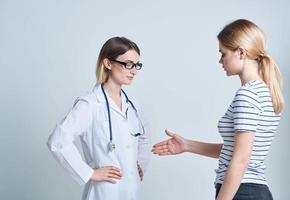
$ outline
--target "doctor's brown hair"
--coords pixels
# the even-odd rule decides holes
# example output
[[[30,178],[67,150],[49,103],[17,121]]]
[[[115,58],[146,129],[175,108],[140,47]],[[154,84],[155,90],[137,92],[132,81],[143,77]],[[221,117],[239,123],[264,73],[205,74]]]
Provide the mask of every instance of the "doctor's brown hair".
[[[248,20],[242,19],[238,19],[224,27],[217,37],[220,43],[224,46],[230,50],[234,51],[240,48],[244,48],[247,53],[247,58],[258,61],[259,71],[259,75],[269,88],[270,92],[275,113],[281,113],[283,109],[284,105],[284,101],[282,93],[282,79],[280,71],[277,65],[267,52],[265,36],[263,32],[257,25],[252,22]]]
[[[100,84],[104,83],[108,80],[109,74],[109,70],[104,66],[103,61],[106,58],[110,60],[114,60],[119,56],[125,53],[129,50],[135,50],[140,56],[140,51],[138,46],[135,43],[128,39],[124,37],[113,37],[106,41],[102,47],[99,54],[98,60],[96,66],[96,74],[97,82]]]

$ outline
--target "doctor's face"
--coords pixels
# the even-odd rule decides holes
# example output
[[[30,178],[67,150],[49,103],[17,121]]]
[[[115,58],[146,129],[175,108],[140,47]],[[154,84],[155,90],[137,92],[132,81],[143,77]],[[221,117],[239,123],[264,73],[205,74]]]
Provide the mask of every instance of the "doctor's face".
[[[118,84],[123,85],[123,84],[128,85],[130,85],[134,78],[137,73],[138,69],[141,69],[142,65],[139,61],[139,54],[134,50],[128,50],[127,52],[123,54],[118,56],[117,58],[113,60],[109,60],[109,64],[108,68],[109,68],[111,72],[109,76],[110,80],[111,79]]]
[[[241,73],[243,68],[243,61],[240,56],[240,52],[239,50],[233,51],[225,47],[220,43],[219,44],[219,52],[221,53],[221,57],[219,61],[220,65],[221,63],[223,68],[226,72],[227,76],[229,76],[236,75]]]

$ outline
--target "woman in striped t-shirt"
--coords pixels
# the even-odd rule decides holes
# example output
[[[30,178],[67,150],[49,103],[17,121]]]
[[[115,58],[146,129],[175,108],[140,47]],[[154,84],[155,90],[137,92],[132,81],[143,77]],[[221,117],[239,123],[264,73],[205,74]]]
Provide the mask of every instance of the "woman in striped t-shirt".
[[[260,28],[252,22],[244,19],[239,19],[225,26],[222,31],[218,34],[219,46],[219,50],[221,54],[220,62],[226,72],[227,76],[238,75],[241,81],[241,86],[236,93],[233,100],[225,114],[221,118],[218,123],[218,130],[223,139],[223,144],[218,144],[206,143],[193,140],[189,140],[166,130],[166,134],[171,138],[153,146],[152,152],[159,155],[168,155],[179,154],[185,152],[189,152],[219,159],[215,183],[217,200],[272,200],[273,198],[266,181],[265,174],[265,161],[280,120],[280,114],[283,108],[284,102],[281,90],[281,76],[278,67],[267,52],[265,38],[264,34]]]

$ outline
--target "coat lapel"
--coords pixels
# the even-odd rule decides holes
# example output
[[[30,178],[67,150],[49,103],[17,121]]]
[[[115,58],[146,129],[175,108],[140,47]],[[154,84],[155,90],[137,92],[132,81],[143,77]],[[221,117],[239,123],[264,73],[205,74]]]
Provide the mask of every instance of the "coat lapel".
[[[116,104],[110,97],[108,94],[106,94],[108,99],[109,104],[111,112],[113,111],[119,114],[124,118],[127,118],[126,113],[127,110],[129,106],[127,102],[126,103],[126,98],[123,93],[121,93],[122,103],[122,110],[120,110],[118,106]],[[97,98],[98,102],[103,103],[106,108],[106,101],[100,84],[98,84],[94,87],[93,91]]]

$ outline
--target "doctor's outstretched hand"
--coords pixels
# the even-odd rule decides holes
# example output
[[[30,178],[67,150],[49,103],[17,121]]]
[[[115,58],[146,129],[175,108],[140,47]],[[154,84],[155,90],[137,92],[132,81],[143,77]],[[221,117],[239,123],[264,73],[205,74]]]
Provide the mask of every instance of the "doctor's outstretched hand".
[[[185,152],[186,141],[187,141],[186,139],[182,137],[167,130],[165,130],[166,135],[170,137],[170,139],[163,141],[154,145],[153,146],[152,151],[154,154],[158,154],[159,156],[172,155],[179,154]]]
[[[91,178],[91,180],[96,181],[106,181],[114,184],[116,183],[116,179],[119,180],[121,179],[122,175],[120,169],[116,168],[118,167],[110,166],[105,166],[107,167],[103,167],[96,169],[95,170]]]

